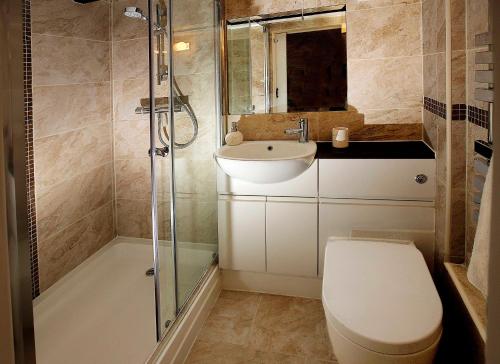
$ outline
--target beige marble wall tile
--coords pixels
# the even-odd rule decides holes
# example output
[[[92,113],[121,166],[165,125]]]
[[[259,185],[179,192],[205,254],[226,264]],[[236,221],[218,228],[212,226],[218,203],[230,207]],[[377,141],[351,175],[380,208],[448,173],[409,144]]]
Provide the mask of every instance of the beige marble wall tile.
[[[414,124],[422,122],[422,107],[416,107],[418,108],[398,109],[364,110],[362,115],[364,115],[364,124]]]
[[[466,121],[452,121],[452,165],[452,188],[451,192],[452,200],[451,231],[450,248],[449,255],[454,257],[455,262],[459,259],[463,261],[465,254],[465,222],[466,210],[465,206],[466,174],[466,148],[463,147],[466,145]]]
[[[187,0],[180,2],[173,2],[173,17],[174,31],[176,32],[196,28],[210,27],[214,25],[213,0]]]
[[[114,122],[114,141],[115,145],[114,156],[115,160],[123,159],[146,158],[150,147],[149,120],[145,119],[139,120]]]
[[[115,174],[116,182],[115,186],[117,199],[136,199],[149,200],[151,197],[151,167],[149,158],[140,158],[142,159],[119,160],[115,160]],[[170,183],[168,163],[164,160],[159,160],[157,164],[157,197],[159,201],[170,201]]]
[[[467,45],[467,49],[471,49],[476,48],[475,45],[474,39],[477,34],[483,33],[488,31],[488,0],[467,0],[466,7],[466,13]]]
[[[112,150],[111,127],[108,123],[104,123],[39,139],[34,141],[35,161],[35,183],[37,192],[64,180],[75,177],[77,175],[90,170],[107,162],[112,161]]]
[[[317,133],[316,140],[325,141],[330,141],[332,138],[332,129],[335,127],[348,127],[351,134],[352,133],[361,131],[364,125],[364,115],[359,113],[355,110],[344,112],[325,112],[317,113]]]
[[[438,84],[437,67],[438,57],[435,53],[430,55],[423,55],[423,77],[424,91],[423,95],[430,98],[437,99],[438,95]]]
[[[452,50],[466,50],[466,29],[465,25],[466,21],[465,14],[465,0],[451,0],[451,28],[452,46]]]
[[[136,199],[147,200],[151,198],[151,173],[150,158],[140,158],[142,159],[115,160],[115,173],[116,183],[115,181],[116,195],[115,195],[117,199]]]
[[[345,0],[296,0],[230,0],[225,3],[226,17],[228,19],[239,18],[259,15],[301,10],[303,5],[304,8],[314,8],[318,6],[322,6],[341,5],[345,4]]]
[[[446,179],[447,173],[447,169],[448,167],[446,161],[446,144],[447,138],[446,127],[446,123],[445,119],[441,118],[437,118],[437,132],[438,130],[437,139],[436,162],[436,177],[441,183],[446,184],[447,178]]]
[[[68,84],[110,81],[110,43],[106,42],[63,37],[59,37],[33,34],[32,38],[33,80],[33,86],[45,85]]]
[[[149,115],[135,114],[135,110],[140,104],[140,98],[149,98],[149,82],[147,78],[142,79],[127,79],[114,81],[113,84],[114,121],[135,120],[143,120],[147,122],[149,121]],[[156,90],[157,97],[167,96],[167,87],[157,87]]]
[[[113,40],[116,41],[128,39],[143,38],[148,37],[148,23],[140,20],[129,18],[123,15],[124,7],[131,6],[139,7],[146,15],[148,10],[148,4],[147,0],[113,0],[113,22],[112,26]]]
[[[357,10],[388,7],[402,5],[407,5],[411,4],[420,3],[422,0],[368,0],[370,1],[362,0],[347,0],[347,11]]]
[[[102,1],[91,3],[84,5],[78,4],[72,1],[62,0],[33,0],[31,4],[32,34],[44,34],[107,41],[105,40],[110,40],[110,25],[109,20],[111,11],[109,2]]]
[[[383,107],[388,108],[407,108],[420,107],[422,103],[422,56],[414,56],[394,59],[354,60],[348,60],[348,96],[349,104],[361,111],[362,113],[364,109],[375,109]]]
[[[151,209],[151,204],[150,200],[131,200],[117,199],[116,202],[117,226],[117,234],[120,236],[143,238],[152,238]]]
[[[367,58],[375,58],[422,55],[421,25],[421,3],[416,4],[372,9],[360,11],[351,11],[347,12],[347,51],[348,59]]]
[[[422,4],[422,30],[423,50],[423,54],[430,54],[445,51],[446,33],[444,0],[424,0]]]
[[[437,118],[439,117],[429,111],[423,109],[423,138],[426,143],[435,151],[437,150],[437,124],[438,123]]]
[[[45,239],[39,239],[38,243],[40,278],[40,286],[42,291],[44,291],[87,258],[112,239],[114,235],[113,230],[113,218],[112,203],[110,202],[100,208],[94,211],[63,230],[56,233]]]
[[[106,122],[111,122],[111,86],[109,82],[102,82],[104,83],[46,86],[33,87],[33,96],[34,138],[37,139],[51,135],[72,130],[94,124]]]
[[[143,238],[152,238],[151,209],[151,200],[134,200],[116,199],[117,223],[117,234],[121,236]],[[171,240],[170,233],[170,202],[160,202],[158,205],[158,218],[159,238],[163,240]]]
[[[421,122],[416,124],[376,124],[366,125],[358,132],[354,132],[350,134],[350,139],[354,141],[359,140],[363,141],[376,140],[422,140],[423,134],[423,125]]]
[[[149,73],[148,38],[136,38],[136,39],[117,41],[113,42],[113,79],[114,81],[126,79],[135,79],[139,78],[143,79],[148,78]]]
[[[466,104],[466,51],[453,51],[452,54],[452,104]]]
[[[244,135],[245,140],[295,140],[298,136],[287,136],[282,132],[286,128],[295,128],[299,117],[308,117],[309,123],[310,140],[325,141],[331,140],[331,129],[336,126],[350,127],[350,139],[355,140],[422,140],[422,123],[419,110],[415,110],[416,121],[412,124],[410,121],[401,123],[404,119],[398,118],[398,123],[389,123],[387,119],[382,120],[385,112],[389,118],[396,119],[399,111],[389,110],[378,110],[368,115],[378,118],[385,123],[370,124],[364,123],[364,114],[359,113],[353,109],[353,111],[341,112],[307,113],[299,114],[295,113],[281,114],[262,114],[234,116],[229,121],[238,121],[239,129]],[[391,116],[392,111],[397,114]]]
[[[294,140],[298,138],[296,135],[285,135],[284,130],[288,128],[296,128],[300,118],[308,118],[309,126],[309,135],[312,140],[317,140],[317,115],[314,113],[275,113],[273,114],[264,114],[242,115],[238,123],[239,129],[243,134],[246,140],[267,140],[271,139],[276,140]]]
[[[442,102],[446,102],[446,55],[444,52],[436,53],[437,65],[437,100]]]
[[[435,254],[436,262],[441,262],[448,257],[445,251],[445,240],[446,220],[446,216],[445,212],[446,208],[446,203],[445,199],[446,193],[446,184],[438,179],[436,189],[436,214],[435,227],[436,233]]]
[[[214,59],[215,52],[213,35],[211,29],[206,30],[185,32],[179,32],[174,35],[174,42],[186,42],[190,44],[190,50],[185,51],[174,52],[175,71],[175,75],[190,75],[200,73],[212,72],[215,66]]]
[[[112,186],[113,174],[111,161],[109,163],[46,188],[42,190],[38,189],[36,198],[37,216],[37,225],[38,237],[42,240],[74,223],[93,211],[112,201]]]
[[[452,189],[451,222],[451,232],[450,241],[449,256],[452,257],[454,262],[461,261],[459,262],[464,262],[465,256],[465,189],[454,188]]]

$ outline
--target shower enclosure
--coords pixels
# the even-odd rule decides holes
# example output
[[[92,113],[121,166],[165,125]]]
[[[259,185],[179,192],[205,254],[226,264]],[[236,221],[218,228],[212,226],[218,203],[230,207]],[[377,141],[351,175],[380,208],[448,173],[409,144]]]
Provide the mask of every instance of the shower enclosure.
[[[217,259],[217,219],[216,166],[212,156],[220,141],[219,39],[220,5],[218,0],[23,0],[26,154],[27,196],[33,305],[36,358],[38,363],[102,363],[145,362],[183,314]]]

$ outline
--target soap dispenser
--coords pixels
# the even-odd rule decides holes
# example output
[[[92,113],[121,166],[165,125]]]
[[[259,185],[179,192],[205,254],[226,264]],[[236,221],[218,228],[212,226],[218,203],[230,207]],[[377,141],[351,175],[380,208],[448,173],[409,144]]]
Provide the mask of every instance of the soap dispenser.
[[[241,144],[243,141],[243,134],[239,131],[238,130],[238,123],[236,122],[232,122],[231,132],[226,135],[225,137],[225,141],[227,145],[231,146],[235,146]]]

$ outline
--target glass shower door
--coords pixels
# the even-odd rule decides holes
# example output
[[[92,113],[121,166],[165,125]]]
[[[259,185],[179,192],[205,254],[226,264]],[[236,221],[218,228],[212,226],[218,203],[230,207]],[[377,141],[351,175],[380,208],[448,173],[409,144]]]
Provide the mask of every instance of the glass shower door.
[[[213,156],[217,142],[217,129],[216,64],[216,18],[214,10],[214,0],[150,0],[151,38],[151,97],[158,112],[151,120],[151,147],[157,152],[152,156],[153,186],[152,210],[155,259],[155,272],[157,315],[157,335],[162,338],[215,259],[217,250],[217,219],[216,168]]]
[[[176,99],[182,106],[173,116],[173,128],[176,144],[172,154],[174,173],[174,188],[172,196],[175,206],[175,217],[174,224],[176,244],[177,305],[179,310],[184,305],[215,258],[217,251],[217,212],[216,167],[213,156],[217,141],[217,128],[216,65],[216,25],[215,0],[173,0],[173,47],[172,57],[173,93]]]

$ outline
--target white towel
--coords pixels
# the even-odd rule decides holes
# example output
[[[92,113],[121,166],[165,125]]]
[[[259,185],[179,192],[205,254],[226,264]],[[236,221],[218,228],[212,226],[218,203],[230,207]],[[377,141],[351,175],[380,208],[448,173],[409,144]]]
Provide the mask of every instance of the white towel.
[[[467,273],[467,277],[472,284],[482,292],[485,297],[487,297],[488,291],[488,278],[489,256],[490,240],[492,196],[492,170],[493,160],[492,158],[487,174],[482,194],[478,222],[474,242],[471,258]]]

